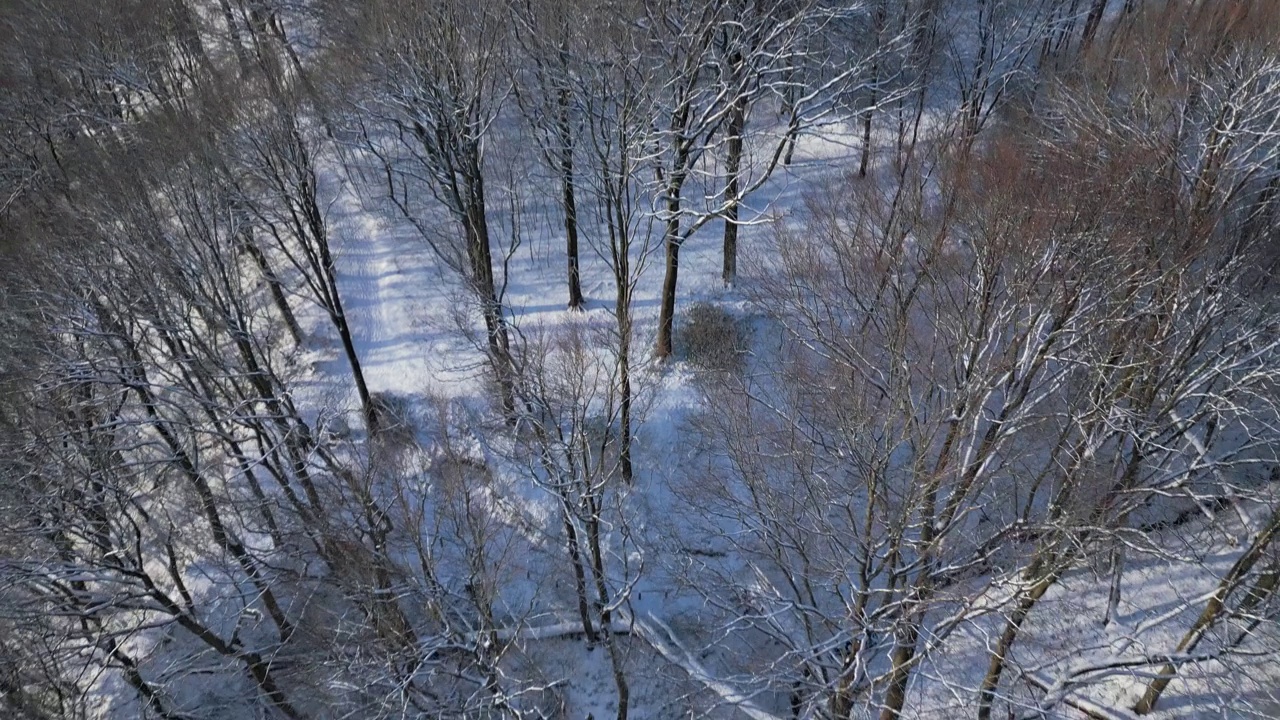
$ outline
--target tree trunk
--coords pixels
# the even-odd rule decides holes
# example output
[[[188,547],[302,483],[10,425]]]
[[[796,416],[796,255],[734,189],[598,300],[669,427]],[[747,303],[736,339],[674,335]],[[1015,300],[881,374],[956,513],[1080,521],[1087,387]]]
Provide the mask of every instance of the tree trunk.
[[[563,508],[567,547],[574,573],[575,589],[581,618],[588,648],[593,648],[598,639],[592,619],[584,569],[576,527],[573,522],[571,512],[571,505],[568,498],[562,496],[561,500]],[[602,632],[607,633],[611,630],[607,628],[602,628]]]
[[[632,435],[632,390],[630,372],[630,350],[632,338],[631,305],[629,278],[629,264],[625,247],[615,253],[617,294],[615,305],[619,336],[618,361],[620,406],[620,419],[619,460],[620,472],[625,483],[630,486],[633,481],[633,468],[631,455]]]
[[[492,263],[489,233],[487,223],[483,180],[477,168],[470,180],[463,222],[472,274],[472,283],[482,305],[482,313],[486,328],[486,339],[491,362],[498,382],[504,414],[512,418],[515,408],[513,368],[508,335],[502,306],[497,294],[497,288]]]
[[[255,262],[267,283],[275,305],[282,317],[295,345],[300,345],[302,341],[302,333],[295,316],[289,305],[280,280],[271,267],[265,254],[257,244],[253,234],[252,228],[245,228],[243,239],[243,246]]]
[[[1280,582],[1280,567],[1274,566],[1259,578],[1241,603],[1237,611],[1237,615],[1246,616],[1270,597],[1275,591],[1277,586]],[[1249,620],[1248,626],[1239,632],[1231,643],[1231,647],[1236,647],[1244,642],[1262,620],[1262,617],[1254,617]]]
[[[1084,22],[1081,39],[1081,48],[1084,49],[1089,47],[1093,40],[1104,13],[1107,4],[1107,0],[1094,0]]]
[[[561,154],[560,163],[562,187],[562,198],[566,236],[567,266],[569,298],[568,305],[569,309],[581,309],[584,304],[580,281],[579,260],[579,244],[573,158],[573,144],[569,113],[569,90],[561,89],[558,95],[560,150]]]
[[[1022,625],[1036,604],[1053,585],[1059,576],[1056,572],[1051,572],[1039,580],[1024,597],[1020,599],[1013,613],[1008,620],[996,647],[992,652],[988,668],[980,690],[978,711],[977,716],[979,720],[990,720],[992,707],[1009,652],[1016,641]],[[1033,564],[1029,571],[1034,574],[1039,572],[1038,562]]]
[[[317,198],[317,182],[311,151],[299,131],[294,114],[286,114],[286,119],[293,151],[298,155],[290,161],[295,164],[297,201],[300,205],[303,217],[301,222],[295,218],[294,223],[301,242],[308,243],[308,236],[315,252],[311,264],[319,276],[315,281],[324,285],[322,302],[339,334],[352,374],[367,427],[371,434],[377,430],[377,413],[367,386],[350,327],[344,309],[337,281],[337,269],[331,251],[327,226]],[[319,267],[314,268],[317,260]]]
[[[678,217],[673,215],[669,220],[665,236],[665,272],[661,297],[658,333],[655,354],[658,359],[665,359],[671,356],[673,350],[674,316],[678,278],[680,242]],[[678,208],[679,200],[673,200],[668,202]]]
[[[782,110],[784,115],[788,116],[788,129],[785,138],[786,146],[783,159],[783,165],[789,168],[792,162],[800,127],[798,111],[796,105],[794,81],[796,70],[794,66],[788,65],[785,72],[786,84],[782,99]]]
[[[866,177],[869,164],[871,149],[871,135],[873,114],[873,110],[869,107],[863,112],[863,145],[859,165],[859,177]],[[872,101],[874,104],[874,89]]]
[[[664,279],[660,304],[659,326],[655,354],[660,361],[671,356],[673,350],[674,320],[680,247],[682,240],[680,233],[681,195],[689,164],[689,149],[685,140],[678,140],[669,178],[665,184],[667,209],[668,214],[664,236],[666,258]],[[687,104],[677,114],[677,118],[673,123],[673,128],[684,128],[688,123],[689,108]]]
[[[1226,612],[1226,600],[1261,558],[1280,529],[1280,508],[1276,508],[1267,526],[1256,538],[1223,578],[1201,614],[1176,647],[1175,653],[1188,653],[1194,650],[1212,626]],[[1134,707],[1134,712],[1140,715],[1148,714],[1154,710],[1161,696],[1178,671],[1178,665],[1171,662],[1164,665],[1148,686],[1143,696]]]
[[[848,720],[852,715],[855,704],[854,700],[855,684],[858,678],[858,656],[863,651],[862,639],[866,630],[863,620],[869,593],[866,585],[857,595],[850,617],[856,619],[862,626],[857,629],[844,651],[841,670],[837,680],[837,686],[829,704],[831,715],[838,720]]]
[[[612,671],[618,696],[617,720],[627,720],[629,707],[629,685],[626,679],[613,635],[611,613],[608,608],[612,601],[606,580],[603,554],[600,536],[600,504],[596,496],[590,494],[586,499],[587,517],[585,521],[591,553],[597,600],[597,610],[600,622],[602,640],[610,657]]]
[[[631,309],[632,291],[629,254],[631,239],[625,217],[626,212],[620,188],[616,192],[611,183],[607,183],[607,221],[609,229],[611,261],[615,284],[615,311],[618,334],[618,360],[620,407],[620,441],[619,462],[621,475],[629,486],[633,481],[633,469],[631,455],[632,433],[632,390],[630,372],[630,352],[633,335]]]
[[[335,304],[332,319],[339,332],[345,355],[348,360],[356,387],[360,403],[370,432],[375,432],[377,428],[378,414],[365,380],[361,364],[358,357],[350,327],[340,301],[335,293]]]
[[[975,139],[980,128],[980,124],[994,59],[990,57],[994,31],[989,0],[978,0],[978,46],[969,87],[962,88],[960,113],[965,147],[969,147]]]
[[[859,166],[859,177],[866,177],[871,153],[871,135],[873,115],[878,94],[877,87],[879,76],[879,63],[878,55],[872,60],[871,74],[869,86],[870,90],[869,104],[863,113],[863,143]],[[874,21],[875,25],[875,41],[877,48],[881,44],[887,18],[887,10],[885,1],[881,0],[877,7]]]
[[[242,79],[247,78],[251,72],[252,66],[242,39],[239,25],[235,17],[234,12],[228,0],[219,0],[224,21],[227,25],[231,43],[235,54]]]
[[[630,337],[622,339],[619,354],[620,393],[620,441],[619,462],[622,478],[627,485],[631,485],[634,479],[631,453],[632,437],[632,390],[630,376],[630,362],[629,353]]]
[[[186,720],[189,716],[169,709],[165,704],[162,694],[143,677],[135,660],[121,649],[119,641],[108,635],[101,641],[111,658],[121,665],[126,682],[135,689],[141,703],[144,716],[153,713],[163,720]],[[0,691],[4,691],[6,699],[15,697],[20,702],[17,706],[20,710],[26,705],[21,694],[22,688],[4,685],[4,680],[0,680]],[[37,718],[41,716],[36,714],[33,707],[30,718]],[[84,592],[82,583],[79,591]]]
[[[919,621],[909,618],[906,627],[902,630],[891,656],[892,665],[888,688],[885,693],[884,703],[879,720],[897,720],[900,716],[905,703],[908,684],[911,676],[919,634]]]
[[[355,346],[353,336],[343,306],[336,279],[336,268],[329,249],[327,237],[316,238],[325,276],[324,280],[329,288],[330,302],[329,312],[332,321],[339,333],[346,357],[349,363],[368,430],[371,434],[377,430],[377,411],[374,405],[364,377],[362,367]]]
[[[1111,580],[1108,598],[1108,603],[1104,619],[1104,625],[1109,625],[1115,621],[1117,614],[1122,592],[1122,581],[1124,570],[1125,561],[1124,544],[1117,539],[1114,543],[1111,553]]]
[[[743,145],[742,133],[745,127],[747,100],[746,96],[740,96],[734,103],[729,117],[727,146],[725,200],[728,204],[725,216],[723,243],[723,256],[722,279],[726,286],[731,286],[736,281],[737,261],[737,248],[739,229],[738,223],[740,202],[740,173]],[[736,66],[742,63],[739,55],[732,62]]]

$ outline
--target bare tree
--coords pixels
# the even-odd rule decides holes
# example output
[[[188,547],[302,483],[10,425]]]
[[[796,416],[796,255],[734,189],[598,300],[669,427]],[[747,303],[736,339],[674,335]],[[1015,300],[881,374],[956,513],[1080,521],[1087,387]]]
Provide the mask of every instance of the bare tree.
[[[380,160],[388,196],[403,217],[414,224],[439,257],[460,272],[476,298],[484,321],[487,352],[500,388],[502,405],[507,413],[514,412],[513,362],[506,314],[501,297],[500,279],[495,274],[485,186],[485,142],[507,96],[507,23],[499,8],[487,3],[450,2],[423,7],[403,0],[387,0],[348,20],[354,28],[349,52],[363,61],[369,92],[356,101],[369,126],[365,146]],[[461,229],[461,244],[439,236],[429,219],[433,209],[415,196],[425,189]]]
[[[1090,154],[1037,155],[1015,146],[995,147],[976,160],[943,153],[887,191],[854,188],[812,204],[804,231],[780,231],[772,249],[785,271],[761,264],[754,299],[778,325],[779,357],[713,386],[704,423],[709,452],[684,498],[717,518],[731,517],[751,532],[732,537],[713,531],[700,541],[747,564],[748,573],[708,550],[700,573],[717,572],[724,588],[701,587],[732,623],[749,627],[760,639],[742,641],[758,653],[767,637],[786,650],[755,661],[787,672],[768,676],[802,708],[823,706],[840,718],[869,705],[886,719],[904,712],[913,675],[957,629],[996,608],[1005,621],[979,694],[979,713],[988,717],[1019,630],[1039,599],[1095,548],[1129,536],[1129,517],[1161,506],[1164,497],[1231,492],[1220,480],[1231,468],[1252,466],[1266,452],[1265,429],[1274,413],[1266,397],[1271,354],[1280,349],[1268,330],[1269,308],[1241,302],[1237,291],[1250,260],[1178,221],[1179,187],[1135,161],[1145,155],[1127,141],[1105,167],[1071,176]],[[930,202],[924,176],[946,177],[942,198]],[[760,678],[739,665],[746,683]]]
[[[879,48],[831,68],[826,65],[831,58],[814,39],[861,7],[827,6],[821,3],[742,6],[718,0],[693,5],[664,3],[646,6],[644,24],[649,33],[644,46],[648,77],[663,80],[654,94],[654,191],[658,217],[666,226],[664,243],[665,263],[655,355],[661,359],[671,355],[680,248],[697,230],[712,220],[728,217],[735,230],[728,231],[726,249],[735,254],[725,260],[726,268],[736,268],[738,213],[743,199],[762,186],[778,166],[795,134],[827,117],[837,96],[864,80],[865,63]],[[786,132],[774,138],[762,132],[752,139],[760,143],[756,161],[744,167],[740,144],[747,108],[758,98],[786,98]],[[705,192],[702,207],[685,201],[686,183],[701,184],[707,158],[721,141],[730,143],[731,172],[723,187]]]
[[[338,284],[337,266],[331,243],[326,201],[322,198],[317,167],[317,139],[306,129],[296,107],[282,97],[262,122],[247,122],[240,131],[246,145],[241,168],[235,170],[243,174],[243,204],[253,213],[253,219],[273,241],[274,248],[302,279],[310,299],[323,309],[337,332],[350,368],[362,411],[371,431],[377,427],[377,411],[368,388]],[[261,252],[248,249],[274,289],[280,281]]]
[[[512,84],[517,103],[546,164],[555,173],[561,188],[561,205],[566,242],[568,305],[570,309],[582,309],[584,301],[581,288],[580,266],[578,193],[575,169],[575,154],[582,128],[582,100],[577,95],[575,76],[589,60],[589,42],[581,24],[586,9],[561,2],[530,2],[513,5],[512,15],[516,25],[512,37],[521,49],[520,60],[510,67],[518,74]]]

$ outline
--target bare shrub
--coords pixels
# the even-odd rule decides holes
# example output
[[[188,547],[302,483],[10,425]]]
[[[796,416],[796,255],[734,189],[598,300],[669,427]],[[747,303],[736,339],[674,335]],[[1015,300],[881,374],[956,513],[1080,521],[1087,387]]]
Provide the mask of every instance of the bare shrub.
[[[377,392],[372,394],[371,401],[378,420],[373,432],[373,439],[385,449],[406,449],[414,446],[417,441],[417,434],[420,424],[410,398],[404,395],[387,392]]]
[[[748,330],[725,309],[711,303],[701,302],[692,305],[686,313],[682,326],[679,356],[695,367],[703,370],[736,374],[741,373],[748,348]]]

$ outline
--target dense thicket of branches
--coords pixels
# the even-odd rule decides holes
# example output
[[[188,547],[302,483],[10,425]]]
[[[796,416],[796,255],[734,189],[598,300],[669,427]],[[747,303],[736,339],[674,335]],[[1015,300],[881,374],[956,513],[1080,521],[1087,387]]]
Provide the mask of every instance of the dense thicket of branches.
[[[1268,0],[604,0],[116,0],[0,2],[0,715],[19,718],[194,718],[566,717],[588,706],[628,715],[822,718],[1126,716],[1165,712],[1270,716],[1279,709],[1280,419],[1280,7]],[[457,333],[475,352],[489,398],[389,396],[367,373],[340,252],[368,239],[339,232],[334,208],[351,201],[422,243],[456,294]],[[525,325],[507,298],[525,238],[551,232],[558,297],[583,315],[553,328]],[[717,246],[729,309],[699,305],[681,327],[680,251],[695,242]],[[565,645],[601,655],[603,701],[584,704],[557,658]],[[824,178],[797,207],[771,207],[775,180],[804,160]],[[852,148],[823,165],[805,150],[815,138]],[[318,370],[306,355],[329,342],[342,360]],[[690,397],[651,406],[678,377]],[[606,280],[588,289],[587,266]]]

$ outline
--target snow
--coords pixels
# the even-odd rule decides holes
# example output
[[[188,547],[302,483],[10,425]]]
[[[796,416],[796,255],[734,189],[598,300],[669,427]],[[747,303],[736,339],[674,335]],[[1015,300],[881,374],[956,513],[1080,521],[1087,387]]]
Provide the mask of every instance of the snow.
[[[614,552],[629,557],[630,575],[609,578],[615,589],[635,583],[614,627],[633,686],[631,717],[639,719],[716,714],[765,720],[789,716],[786,699],[771,691],[750,692],[720,675],[737,643],[714,641],[716,612],[683,575],[711,565],[728,574],[753,571],[727,548],[703,546],[681,513],[680,479],[693,457],[678,455],[687,424],[704,402],[697,371],[678,359],[658,364],[649,355],[655,334],[662,272],[658,243],[651,238],[654,256],[636,258],[645,267],[635,293],[637,414],[636,485],[621,494],[633,525],[625,539],[614,528],[608,540]],[[323,183],[343,299],[370,390],[420,403],[447,401],[458,407],[481,408],[490,402],[478,315],[456,276],[410,224],[397,220],[371,188],[329,163]],[[1058,711],[1125,719],[1142,680],[1124,671],[1084,686],[1071,682],[1072,672],[1125,657],[1128,652],[1159,652],[1171,647],[1238,549],[1216,537],[1194,577],[1181,565],[1136,560],[1126,569],[1121,617],[1108,628],[1078,620],[1101,617],[1107,601],[1107,582],[1085,568],[1067,575],[1032,614],[1015,653],[1018,667],[1032,668],[1015,681],[1066,699]],[[546,542],[560,522],[551,494],[518,478],[518,467],[504,474],[498,458],[499,475],[484,492],[496,515],[516,531],[509,540],[504,568],[519,580],[501,594],[509,622],[528,624],[501,628],[497,636],[520,647],[519,667],[537,667],[561,701],[564,717],[612,717],[617,703],[609,659],[602,647],[586,648],[574,609],[573,585],[557,542]],[[535,178],[522,197],[520,226],[541,231],[521,235],[504,263],[495,247],[505,305],[517,334],[554,337],[573,328],[611,328],[613,280],[589,223],[584,229],[581,274],[588,305],[582,313],[565,309],[563,248],[552,185]],[[794,161],[749,200],[758,221],[744,228],[740,242],[745,256],[772,230],[770,223],[803,212],[805,201],[820,196],[860,149],[856,128],[833,127],[801,137]],[[945,718],[971,702],[1002,617],[997,612],[964,623],[953,640],[924,661],[912,690],[912,716]],[[682,248],[678,308],[711,301],[740,316],[751,311],[742,293],[720,282],[719,223],[711,223]],[[347,370],[323,317],[302,313],[314,340],[306,354],[314,370],[305,382],[313,402],[358,424],[357,401],[343,378]],[[1222,680],[1204,668],[1180,674],[1157,718],[1193,717],[1196,698],[1216,693]],[[501,183],[493,184],[495,236],[511,225]],[[493,459],[493,451],[475,443],[468,453]],[[1245,679],[1256,687],[1275,678]],[[1001,595],[993,588],[987,602],[998,603]]]

